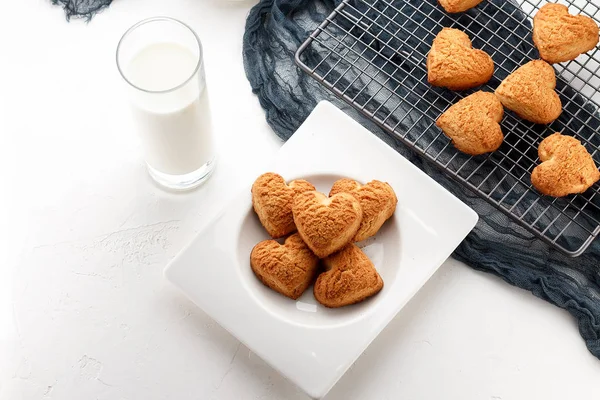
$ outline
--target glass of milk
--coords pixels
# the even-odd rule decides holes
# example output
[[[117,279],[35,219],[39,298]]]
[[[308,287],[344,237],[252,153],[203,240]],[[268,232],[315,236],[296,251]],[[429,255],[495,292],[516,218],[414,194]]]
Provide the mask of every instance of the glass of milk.
[[[210,175],[215,165],[215,153],[210,110],[206,86],[202,45],[196,33],[186,24],[168,17],[156,17],[141,21],[129,29],[120,40],[117,50],[117,66],[128,87],[136,126],[142,141],[148,172],[156,182],[165,187],[177,190],[191,189],[204,182]]]

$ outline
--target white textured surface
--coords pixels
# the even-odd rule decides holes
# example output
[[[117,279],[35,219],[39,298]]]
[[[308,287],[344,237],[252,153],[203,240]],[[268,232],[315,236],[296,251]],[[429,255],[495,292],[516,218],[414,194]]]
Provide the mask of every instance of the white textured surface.
[[[1,400],[42,399],[145,400],[172,399],[306,399],[303,394],[240,344],[163,280],[162,268],[244,183],[263,170],[280,145],[264,121],[264,116],[244,77],[241,59],[241,37],[249,3],[227,3],[214,0],[121,0],[87,25],[81,22],[65,23],[61,10],[42,0],[6,2],[0,15],[2,59],[0,65],[0,178],[3,190],[0,199],[0,392]],[[490,276],[473,271],[453,260],[447,262],[410,304],[393,321],[330,393],[327,400],[382,399],[459,399],[594,398],[600,390],[600,362],[588,353],[570,315]],[[114,62],[114,49],[122,32],[139,19],[160,14],[173,16],[192,24],[204,41],[208,82],[219,138],[220,162],[212,179],[201,190],[185,195],[163,193],[151,184],[142,166],[138,140],[132,133],[121,83]]]

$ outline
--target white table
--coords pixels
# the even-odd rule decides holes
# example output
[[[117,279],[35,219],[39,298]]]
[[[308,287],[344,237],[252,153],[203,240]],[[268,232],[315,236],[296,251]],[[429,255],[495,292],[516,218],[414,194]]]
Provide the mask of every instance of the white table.
[[[171,287],[162,277],[162,268],[233,194],[264,169],[281,144],[264,121],[264,115],[243,73],[240,41],[250,3],[231,4],[214,0],[120,0],[88,25],[81,22],[66,23],[60,9],[43,0],[6,2],[0,17],[0,33],[3,56],[0,67],[0,159],[2,187],[0,223],[0,399],[146,400],[163,399],[306,399],[304,395]],[[587,352],[573,319],[566,313],[490,275],[478,272],[450,259],[388,327],[331,392],[327,399],[560,399],[595,398],[600,391],[600,362]],[[202,189],[181,196],[156,189],[146,175],[114,61],[115,45],[125,29],[142,18],[162,14],[182,19],[196,29],[204,43],[209,88],[220,145],[220,160],[214,176]]]

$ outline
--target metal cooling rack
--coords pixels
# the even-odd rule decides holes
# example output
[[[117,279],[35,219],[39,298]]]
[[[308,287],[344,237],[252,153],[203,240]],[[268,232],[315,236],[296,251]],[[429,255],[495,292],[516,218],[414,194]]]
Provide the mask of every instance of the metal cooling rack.
[[[600,53],[597,49],[570,62],[556,65],[559,92],[564,108],[562,116],[548,127],[527,123],[508,111],[502,123],[505,140],[500,149],[490,155],[471,157],[456,151],[450,141],[435,125],[436,119],[451,105],[472,92],[456,93],[429,85],[427,81],[426,58],[433,40],[442,27],[454,27],[465,31],[473,41],[474,47],[485,50],[495,60],[496,70],[494,77],[483,89],[492,92],[503,79],[520,65],[539,56],[531,38],[531,20],[537,11],[546,1],[520,0],[521,10],[509,0],[486,0],[476,8],[464,14],[449,15],[433,0],[344,0],[309,37],[298,50],[295,61],[301,68],[343,100],[460,183],[496,207],[532,233],[570,256],[581,255],[600,232],[600,199],[598,184],[583,194],[556,199],[540,195],[532,186],[530,180],[531,171],[538,163],[537,148],[543,138],[556,131],[576,136],[586,147],[596,162],[600,165],[600,117],[597,112],[600,105]],[[561,1],[570,7],[570,12],[585,14],[600,22],[600,7],[587,0]]]

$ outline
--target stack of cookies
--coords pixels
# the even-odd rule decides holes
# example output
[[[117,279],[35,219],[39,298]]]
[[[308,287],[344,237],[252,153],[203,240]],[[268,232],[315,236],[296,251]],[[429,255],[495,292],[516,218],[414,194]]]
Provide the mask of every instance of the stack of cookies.
[[[556,92],[556,77],[554,69],[550,64],[572,60],[596,47],[599,40],[599,28],[592,18],[580,15],[570,15],[567,6],[549,3],[540,8],[533,21],[533,41],[539,51],[541,60],[533,60],[518,68],[503,81],[493,93],[479,91],[464,98],[452,106],[439,117],[436,124],[447,135],[458,150],[470,155],[479,155],[496,151],[505,139],[500,126],[506,108],[525,120],[538,124],[549,124],[556,120],[562,112],[561,100]],[[533,170],[531,179],[534,187],[543,194],[558,197],[584,192],[600,179],[600,173],[591,156],[583,145],[575,138],[555,133],[541,142],[538,151],[541,164]],[[488,82],[494,74],[494,63],[491,57],[483,51],[473,48],[470,38],[459,29],[443,28],[435,38],[427,58],[428,80],[430,84],[452,90],[467,90]],[[448,13],[463,12],[479,4],[483,0],[438,0]]]
[[[295,180],[288,183],[278,174],[266,173],[257,178],[252,187],[252,203],[262,225],[273,239],[260,242],[253,249],[250,256],[250,262],[253,272],[266,286],[292,299],[298,299],[314,281],[314,295],[317,301],[327,307],[341,307],[359,302],[376,294],[383,288],[383,280],[370,260],[355,243],[374,236],[395,211],[397,200],[395,193],[389,184],[378,181],[372,181],[364,185],[350,179],[341,179],[335,182],[328,196],[318,192],[312,184],[305,180]],[[282,245],[276,239],[285,238]]]

